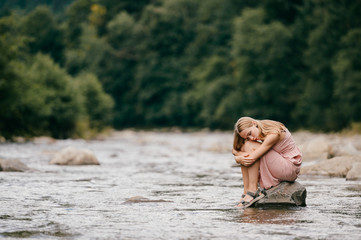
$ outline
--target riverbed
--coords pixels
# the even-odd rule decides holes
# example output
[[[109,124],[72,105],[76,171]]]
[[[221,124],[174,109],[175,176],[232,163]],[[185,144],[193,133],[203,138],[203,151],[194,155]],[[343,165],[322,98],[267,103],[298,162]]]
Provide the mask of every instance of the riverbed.
[[[27,172],[0,172],[0,237],[11,239],[25,238],[30,239],[268,239],[361,239],[361,181],[347,181],[343,178],[333,178],[317,176],[300,176],[298,181],[306,187],[307,191],[306,207],[247,209],[243,210],[235,207],[242,193],[242,178],[240,168],[234,167],[234,160],[231,154],[232,132],[196,132],[192,133],[170,132],[149,132],[128,130],[113,133],[104,139],[87,141],[83,140],[64,140],[0,144],[0,158],[17,158],[34,170]],[[48,164],[53,154],[68,146],[91,149],[100,162],[100,166],[60,166]],[[126,200],[139,196],[149,200],[141,202]]]

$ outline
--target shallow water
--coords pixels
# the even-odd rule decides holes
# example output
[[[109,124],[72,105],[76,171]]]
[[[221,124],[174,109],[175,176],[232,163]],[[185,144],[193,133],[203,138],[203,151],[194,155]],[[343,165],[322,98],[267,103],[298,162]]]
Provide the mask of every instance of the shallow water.
[[[16,158],[38,171],[22,173],[12,172],[0,172],[0,238],[59,239],[248,239],[361,239],[361,181],[346,181],[340,178],[331,178],[302,176],[297,180],[307,188],[307,207],[256,209],[252,208],[241,210],[234,207],[242,192],[240,168],[232,168],[234,161],[230,152],[232,133],[165,133],[121,131],[103,141],[65,140],[52,143],[0,143],[0,158]],[[92,149],[99,161],[101,166],[57,166],[48,164],[51,154],[67,146],[71,146]],[[142,196],[151,200],[166,200],[166,202],[149,202],[125,203],[130,197]]]

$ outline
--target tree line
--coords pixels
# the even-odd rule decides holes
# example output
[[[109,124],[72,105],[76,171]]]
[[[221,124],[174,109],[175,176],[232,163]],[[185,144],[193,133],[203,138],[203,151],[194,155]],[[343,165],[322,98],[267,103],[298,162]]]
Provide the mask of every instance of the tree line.
[[[12,1],[8,0],[0,6],[0,135],[10,138],[15,135],[50,135],[57,138],[82,137],[88,131],[99,131],[109,126],[119,129],[129,127],[159,127],[178,126],[184,128],[232,129],[234,122],[241,116],[246,115],[261,119],[274,119],[282,122],[293,129],[306,129],[318,131],[336,131],[353,126],[359,126],[361,121],[361,2],[354,0],[325,1],[321,0],[292,0],[288,1],[268,0],[255,1],[249,0],[138,0],[78,0],[68,1],[46,0],[30,1],[22,0]]]

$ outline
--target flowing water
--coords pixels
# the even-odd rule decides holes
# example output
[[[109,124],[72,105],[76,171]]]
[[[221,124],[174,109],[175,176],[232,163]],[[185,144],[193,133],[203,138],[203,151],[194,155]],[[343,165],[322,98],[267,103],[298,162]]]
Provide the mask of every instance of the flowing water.
[[[300,176],[298,181],[307,188],[307,207],[248,209],[243,210],[234,208],[242,192],[240,168],[232,167],[234,161],[230,151],[232,140],[232,133],[168,133],[123,131],[115,133],[107,139],[94,141],[74,140],[60,140],[53,143],[0,143],[0,158],[16,158],[36,170],[29,172],[0,172],[0,238],[11,239],[25,238],[30,239],[269,239],[361,239],[361,181],[346,181],[342,178],[335,178]],[[57,166],[48,164],[52,154],[67,146],[87,148],[93,151],[101,164],[100,166]],[[128,198],[141,196],[150,200],[143,202],[127,202]]]

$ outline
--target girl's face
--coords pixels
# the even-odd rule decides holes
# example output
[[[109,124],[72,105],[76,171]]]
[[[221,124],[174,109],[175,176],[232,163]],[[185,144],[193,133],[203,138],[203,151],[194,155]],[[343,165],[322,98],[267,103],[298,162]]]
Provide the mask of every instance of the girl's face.
[[[255,122],[252,126],[247,128],[242,131],[241,130],[240,136],[244,139],[254,141],[260,140],[259,137],[259,128],[258,128],[256,123]]]

